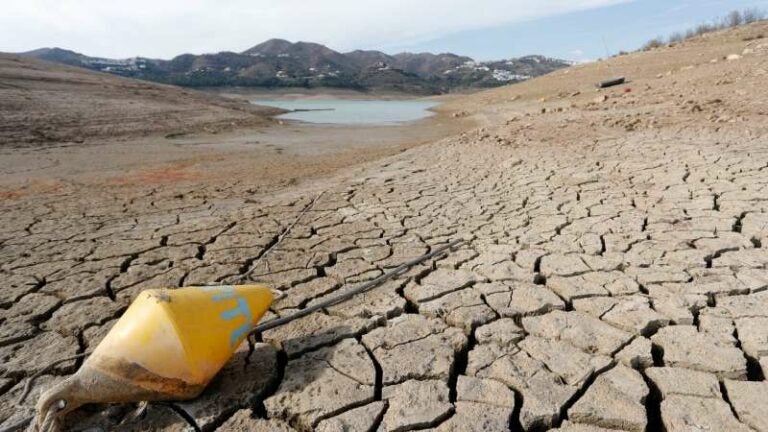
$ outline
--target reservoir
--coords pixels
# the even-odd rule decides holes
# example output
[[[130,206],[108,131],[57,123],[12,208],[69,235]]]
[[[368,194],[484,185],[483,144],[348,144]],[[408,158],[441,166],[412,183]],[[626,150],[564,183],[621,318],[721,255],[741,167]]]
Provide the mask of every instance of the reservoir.
[[[364,125],[395,125],[418,120],[435,115],[428,109],[438,106],[437,102],[421,100],[356,100],[334,99],[306,99],[302,100],[252,100],[254,104],[279,108],[291,111],[277,116],[278,119],[293,120],[310,123],[325,124]]]

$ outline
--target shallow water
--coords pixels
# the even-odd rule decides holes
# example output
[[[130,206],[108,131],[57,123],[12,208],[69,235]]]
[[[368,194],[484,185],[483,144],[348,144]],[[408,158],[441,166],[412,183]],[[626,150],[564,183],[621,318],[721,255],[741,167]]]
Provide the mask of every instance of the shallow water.
[[[359,125],[394,125],[426,118],[435,114],[428,110],[438,105],[436,102],[419,100],[371,100],[313,99],[311,100],[252,100],[253,104],[275,107],[290,110],[299,110],[279,115],[278,119],[295,120],[311,123]]]

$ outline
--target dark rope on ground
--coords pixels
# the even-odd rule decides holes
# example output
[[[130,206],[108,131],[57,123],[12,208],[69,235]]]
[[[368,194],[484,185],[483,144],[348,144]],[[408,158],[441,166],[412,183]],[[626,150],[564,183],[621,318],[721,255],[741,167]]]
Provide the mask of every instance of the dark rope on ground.
[[[358,294],[363,293],[403,273],[414,266],[437,256],[448,253],[449,250],[470,240],[464,238],[453,241],[422,256],[402,264],[398,267],[371,280],[331,298],[287,316],[271,320],[257,326],[249,334],[260,334],[266,331],[311,314],[319,310],[341,303],[350,299]]]
[[[280,243],[289,235],[291,231],[306,213],[312,209],[315,205],[327,191],[322,191],[319,195],[312,200],[300,213],[292,223],[284,230],[279,235],[277,241],[264,251],[251,265],[251,269],[234,280],[237,282],[241,282],[247,279],[256,269],[256,263],[262,260],[266,260],[268,270],[269,268],[269,262],[267,259],[268,255],[275,250]]]

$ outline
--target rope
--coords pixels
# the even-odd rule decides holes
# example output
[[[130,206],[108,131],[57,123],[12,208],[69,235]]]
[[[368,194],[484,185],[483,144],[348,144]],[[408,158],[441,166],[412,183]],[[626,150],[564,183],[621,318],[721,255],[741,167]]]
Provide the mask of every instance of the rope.
[[[28,428],[28,432],[58,432],[61,428],[60,422],[57,416],[57,409],[61,408],[54,405],[47,412],[41,424],[34,423]]]
[[[237,282],[241,282],[247,279],[256,269],[255,264],[261,260],[266,259],[269,254],[276,249],[279,244],[284,240],[295,226],[306,213],[313,208],[320,199],[327,191],[323,191],[308,204],[300,213],[296,218],[278,237],[277,241],[264,251],[251,265],[251,269],[245,273],[239,276],[234,280]],[[269,269],[269,264],[267,260],[267,266]]]
[[[259,334],[263,332],[285,324],[308,315],[325,308],[348,300],[356,295],[367,291],[394,277],[403,273],[412,267],[434,257],[442,254],[454,247],[469,240],[462,238],[453,241],[448,244],[422,256],[402,264],[393,270],[350,290],[285,317],[274,319],[257,326],[249,334]]]
[[[60,429],[60,423],[57,417],[57,411],[63,407],[54,405],[47,412],[41,423],[33,422],[35,416],[30,416],[2,428],[0,432],[15,432],[20,431],[26,428],[27,432],[58,432]]]

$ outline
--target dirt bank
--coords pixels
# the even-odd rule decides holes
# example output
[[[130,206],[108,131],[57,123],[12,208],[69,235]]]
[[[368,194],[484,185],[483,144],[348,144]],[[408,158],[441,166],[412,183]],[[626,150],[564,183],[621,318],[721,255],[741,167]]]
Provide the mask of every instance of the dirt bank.
[[[69,66],[0,53],[0,148],[37,146],[64,143],[89,143],[94,139],[128,138],[155,135],[202,131],[216,132],[256,126],[266,126],[275,110],[251,105],[245,102],[213,96],[205,93],[114,76]]]
[[[117,139],[93,138],[83,143],[66,142],[17,148],[0,148],[0,190],[10,196],[29,190],[39,190],[68,183],[95,186],[101,185],[129,187],[136,182],[138,187],[156,186],[173,188],[176,183],[205,183],[228,182],[234,179],[251,184],[254,190],[266,191],[307,180],[412,148],[467,129],[469,121],[455,118],[438,108],[438,115],[402,126],[361,126],[315,125],[287,122],[273,122],[268,127],[246,128],[215,133],[203,132],[165,136],[123,137]]]

